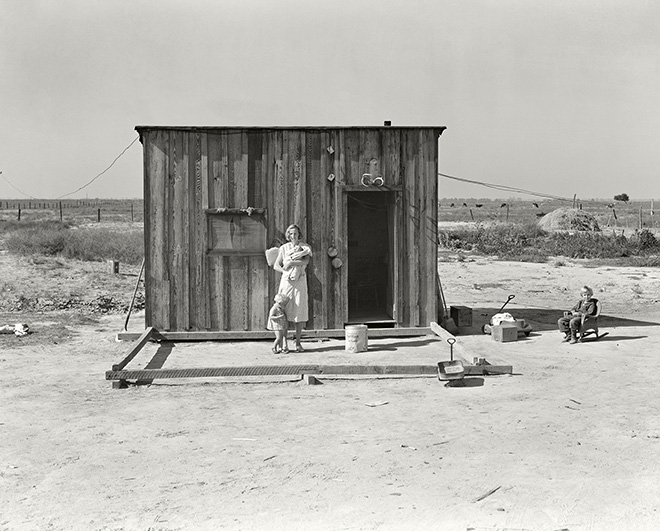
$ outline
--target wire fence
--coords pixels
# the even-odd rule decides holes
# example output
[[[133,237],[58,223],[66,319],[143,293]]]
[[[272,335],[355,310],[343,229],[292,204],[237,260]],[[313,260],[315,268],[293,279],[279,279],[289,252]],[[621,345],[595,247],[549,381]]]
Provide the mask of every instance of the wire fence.
[[[126,200],[122,199],[64,200],[45,200],[34,199],[30,200],[0,200],[0,220],[50,221],[72,222],[76,223],[87,222],[101,223],[106,222],[143,222],[143,201],[139,199]]]

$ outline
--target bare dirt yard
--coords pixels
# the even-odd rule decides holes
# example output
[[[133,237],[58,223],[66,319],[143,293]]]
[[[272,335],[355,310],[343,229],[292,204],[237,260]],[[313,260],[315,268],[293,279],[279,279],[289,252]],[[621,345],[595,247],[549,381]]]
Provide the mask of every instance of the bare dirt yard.
[[[383,530],[408,529],[475,530],[656,530],[660,524],[660,269],[598,266],[585,262],[555,260],[545,264],[501,262],[481,257],[444,256],[438,265],[449,304],[473,307],[473,326],[457,336],[461,352],[514,366],[514,375],[467,378],[465,387],[447,387],[435,377],[322,379],[323,385],[309,386],[295,378],[157,380],[118,391],[104,379],[105,371],[127,354],[132,343],[117,342],[139,269],[122,267],[120,275],[108,275],[106,264],[16,258],[0,253],[1,324],[28,323],[33,333],[24,337],[0,334],[0,530],[173,530],[260,529]],[[370,339],[368,353],[346,354],[340,340],[306,342],[307,352],[289,355],[289,360],[381,360],[448,359],[448,345],[439,337]],[[147,346],[141,367],[171,350],[165,366],[282,363],[270,353],[270,341]],[[581,285],[590,284],[603,304],[602,339],[573,345],[561,342],[555,320],[576,301]],[[515,342],[497,343],[480,329],[511,294],[516,294],[506,310],[531,324],[535,331]],[[132,315],[129,330],[143,330],[142,313]]]

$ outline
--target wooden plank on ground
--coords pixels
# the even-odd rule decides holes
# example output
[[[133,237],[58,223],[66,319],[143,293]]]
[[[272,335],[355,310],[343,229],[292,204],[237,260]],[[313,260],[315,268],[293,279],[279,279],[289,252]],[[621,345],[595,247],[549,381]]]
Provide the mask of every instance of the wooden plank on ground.
[[[106,371],[105,376],[106,380],[145,380],[183,378],[240,377],[265,376],[303,375],[368,375],[372,376],[383,375],[393,376],[400,375],[438,375],[438,364],[400,365],[335,365],[305,364],[304,365],[252,366],[191,368],[169,369],[153,369]],[[465,374],[470,376],[489,374],[510,374],[502,372],[482,372],[483,367],[475,366],[465,366]]]
[[[112,371],[120,371],[124,369],[128,363],[130,363],[141,350],[146,343],[151,339],[154,332],[154,327],[148,327],[139,337],[137,343],[125,358],[119,363],[112,366]]]
[[[131,380],[176,378],[221,377],[267,376],[282,375],[300,375],[304,374],[321,375],[432,375],[437,374],[437,365],[337,365],[305,364],[303,365],[253,366],[235,367],[220,367],[168,369],[162,369],[118,371],[106,371],[106,380]]]
[[[457,341],[453,345],[453,355],[454,359],[461,360],[466,367],[470,367],[470,375],[483,374],[513,374],[513,366],[503,361],[496,358],[486,358],[487,363],[483,365],[471,365],[476,356],[462,345],[460,343],[460,338],[456,340],[456,337],[435,322],[431,322],[430,327],[434,334],[446,341],[453,338]],[[449,345],[447,345],[447,353],[450,353]]]

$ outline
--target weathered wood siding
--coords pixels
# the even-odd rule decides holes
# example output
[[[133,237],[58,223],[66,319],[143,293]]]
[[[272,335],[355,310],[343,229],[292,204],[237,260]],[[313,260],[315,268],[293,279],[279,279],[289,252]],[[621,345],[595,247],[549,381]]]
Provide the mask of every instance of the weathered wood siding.
[[[397,290],[393,295],[398,326],[426,326],[436,318],[436,272],[438,137],[444,128],[226,128],[138,127],[144,148],[144,173],[147,325],[163,330],[264,330],[267,314],[280,277],[267,265],[263,252],[210,251],[210,219],[215,209],[265,209],[262,218],[267,246],[284,243],[284,229],[291,223],[299,224],[314,252],[308,271],[310,314],[309,329],[342,328],[348,315],[347,267],[333,268],[326,250],[333,245],[344,260],[348,253],[346,192],[366,189],[359,183],[363,174],[375,169],[384,177],[385,186],[367,188],[396,194],[393,210],[398,249],[392,251]]]

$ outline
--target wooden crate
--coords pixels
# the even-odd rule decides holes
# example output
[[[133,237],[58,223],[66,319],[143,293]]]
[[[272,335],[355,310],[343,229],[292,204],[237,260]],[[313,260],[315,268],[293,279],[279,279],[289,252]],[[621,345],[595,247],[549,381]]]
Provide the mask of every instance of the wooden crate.
[[[468,307],[464,306],[450,306],[450,316],[458,327],[472,327],[472,309]]]
[[[492,327],[492,338],[496,341],[501,342],[505,342],[516,341],[518,337],[518,328],[517,324],[513,323],[504,323]]]

